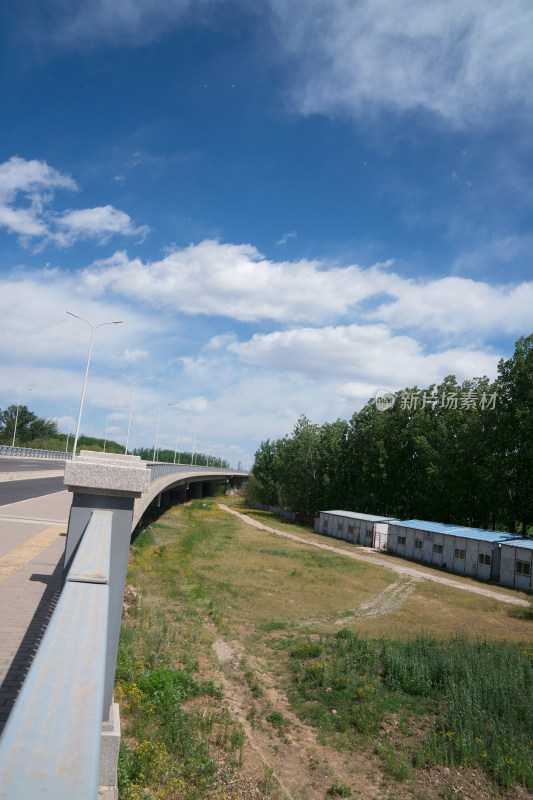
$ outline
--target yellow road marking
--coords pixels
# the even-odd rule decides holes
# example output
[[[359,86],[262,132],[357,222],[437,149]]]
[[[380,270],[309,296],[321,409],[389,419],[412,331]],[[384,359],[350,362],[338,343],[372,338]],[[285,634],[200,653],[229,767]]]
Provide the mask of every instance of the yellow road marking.
[[[66,532],[66,526],[56,525],[50,527],[30,538],[28,540],[0,558],[0,582],[7,578],[42,552],[50,545],[57,541],[60,534]]]

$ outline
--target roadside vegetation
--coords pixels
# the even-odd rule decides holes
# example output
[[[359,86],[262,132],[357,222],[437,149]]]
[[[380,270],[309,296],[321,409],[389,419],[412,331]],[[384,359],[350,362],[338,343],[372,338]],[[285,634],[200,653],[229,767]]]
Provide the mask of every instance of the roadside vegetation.
[[[210,498],[171,508],[140,530],[132,544],[114,697],[120,702],[123,738],[118,769],[121,799],[162,798],[229,800],[324,800],[330,797],[350,797],[368,800],[526,798],[533,789],[532,621],[514,616],[506,604],[461,591],[432,586],[422,579],[395,607],[378,607],[378,615],[358,618],[357,609],[381,596],[399,578],[389,570],[349,559],[255,529],[224,511]],[[239,507],[240,498],[225,498],[223,502]]]
[[[264,504],[310,514],[326,509],[344,509],[406,519],[422,519],[533,535],[533,506],[530,486],[533,466],[533,339],[532,335],[518,339],[513,357],[499,362],[497,379],[475,378],[459,383],[454,375],[446,376],[439,385],[408,387],[397,393],[394,405],[386,411],[379,411],[373,398],[349,419],[316,425],[302,415],[291,434],[277,440],[262,442],[256,454],[248,489],[250,498]]]
[[[61,452],[72,451],[74,438],[58,431],[57,420],[40,418],[25,405],[19,405],[15,442],[16,446]],[[182,464],[209,465],[216,467],[229,467],[228,462],[220,458],[200,453],[194,453],[183,451],[176,453],[172,450],[163,450],[159,449],[156,454],[156,460],[164,462],[176,462]],[[86,436],[82,434],[78,437],[77,452],[81,449],[100,452],[124,453],[124,444],[102,438]],[[13,442],[13,436],[17,414],[17,406],[13,405],[0,412],[0,444],[10,446]],[[152,448],[136,448],[131,452],[144,460],[151,461],[154,453]]]

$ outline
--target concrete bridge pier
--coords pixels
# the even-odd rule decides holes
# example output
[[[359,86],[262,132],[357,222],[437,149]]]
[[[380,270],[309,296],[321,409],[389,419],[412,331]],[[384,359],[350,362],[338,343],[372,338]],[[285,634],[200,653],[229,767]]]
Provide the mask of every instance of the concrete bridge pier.
[[[197,481],[195,482],[190,482],[188,489],[188,494],[190,499],[198,499],[202,498],[203,494],[203,481]]]

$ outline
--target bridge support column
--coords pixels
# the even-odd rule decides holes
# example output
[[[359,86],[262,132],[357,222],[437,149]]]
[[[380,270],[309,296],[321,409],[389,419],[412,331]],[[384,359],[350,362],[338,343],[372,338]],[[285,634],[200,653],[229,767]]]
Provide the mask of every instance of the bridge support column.
[[[174,487],[170,492],[170,499],[176,502],[181,503],[186,501],[187,491],[185,487]]]
[[[200,499],[202,496],[203,481],[193,482],[191,481],[189,485],[190,497],[196,499]]]
[[[150,487],[150,472],[138,456],[127,456],[83,451],[67,463],[65,469],[65,484],[73,495],[65,551],[65,576],[68,571],[93,511],[103,509],[113,511],[111,539],[109,598],[109,611],[107,628],[106,671],[102,717],[103,723],[100,765],[100,778],[102,785],[117,786],[118,747],[120,742],[120,722],[117,704],[113,704],[113,690],[129,550],[132,530],[134,500]]]

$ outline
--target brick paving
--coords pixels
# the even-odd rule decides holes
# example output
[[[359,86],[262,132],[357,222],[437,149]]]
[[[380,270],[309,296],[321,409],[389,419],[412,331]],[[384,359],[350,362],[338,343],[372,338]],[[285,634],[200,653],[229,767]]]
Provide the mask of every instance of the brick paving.
[[[0,733],[9,715],[59,597],[62,585],[62,565],[68,516],[72,495],[65,491],[0,507]]]

